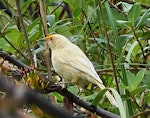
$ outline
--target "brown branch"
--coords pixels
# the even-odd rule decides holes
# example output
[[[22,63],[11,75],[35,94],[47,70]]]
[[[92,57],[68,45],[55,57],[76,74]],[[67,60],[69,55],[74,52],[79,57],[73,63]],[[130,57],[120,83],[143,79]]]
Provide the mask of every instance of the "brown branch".
[[[55,91],[67,98],[71,101],[84,108],[88,110],[93,113],[95,113],[100,116],[110,118],[119,118],[121,117],[117,115],[107,111],[93,106],[89,103],[85,101],[74,95],[66,89],[61,87],[62,86],[57,85],[54,83],[48,80],[50,79],[47,78],[43,75],[39,74],[40,77],[42,77],[42,80],[43,78],[45,83],[49,83],[41,92],[40,90],[41,94],[43,90],[44,94],[45,92],[48,93]],[[20,67],[18,68],[27,68],[30,72],[32,69],[28,66],[27,66],[24,64],[18,61],[19,60],[12,59],[13,57],[11,59],[11,56],[5,56],[7,57],[7,61],[8,60],[12,63],[18,66]],[[1,78],[0,81],[0,87],[2,87],[1,84]],[[41,103],[42,105],[42,102]]]
[[[27,34],[26,29],[24,25],[23,18],[21,13],[20,4],[19,6],[20,0],[15,0],[17,10],[20,21],[20,23],[21,23],[24,36],[27,46],[27,50],[29,54],[30,58],[30,62],[33,66],[34,64],[34,62],[32,53],[30,47],[29,40]]]
[[[49,14],[53,14],[61,5],[62,7],[63,0],[61,3],[57,4],[56,8]]]
[[[45,0],[40,0],[40,11],[42,22],[43,26],[42,24],[43,28],[43,35],[44,37],[48,35],[48,30],[47,26],[46,13],[45,4]],[[45,47],[45,51],[44,54],[46,62],[47,68],[48,77],[51,81],[52,76],[51,75],[51,66],[50,55],[50,51],[48,47],[46,42],[44,42]]]
[[[99,47],[105,51],[109,52],[108,51],[108,49],[101,46],[96,39],[94,35],[94,31],[93,31],[90,23],[86,14],[84,10],[82,8],[82,11],[85,17],[88,22],[87,23],[90,30],[92,36],[95,42],[98,46]],[[112,51],[112,53],[115,57],[119,57],[114,53]]]
[[[113,71],[116,85],[118,93],[121,93],[119,91],[119,87],[117,79],[116,67],[115,66],[113,57],[111,48],[109,38],[107,34],[107,29],[104,17],[102,7],[101,0],[98,0],[100,11],[102,19],[102,20],[104,27],[104,33],[107,41],[108,47],[108,51],[111,59]]]
[[[133,118],[137,118],[137,117],[142,115],[145,114],[148,116],[150,115],[150,110],[144,110],[143,112],[139,112],[136,114],[130,117]]]

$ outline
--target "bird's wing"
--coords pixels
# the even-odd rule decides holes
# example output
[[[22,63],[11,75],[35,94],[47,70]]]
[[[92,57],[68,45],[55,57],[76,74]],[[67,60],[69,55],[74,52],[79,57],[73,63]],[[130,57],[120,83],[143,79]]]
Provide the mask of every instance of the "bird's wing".
[[[73,67],[74,68],[79,69],[77,70],[84,72],[82,73],[86,73],[89,76],[95,79],[99,82],[102,83],[102,82],[95,70],[92,64],[85,54],[82,52],[80,48],[73,44],[72,46],[72,44],[68,46],[63,49],[64,50],[60,52],[62,53],[58,55],[62,55],[60,56],[65,58],[61,58],[61,60],[62,62],[67,64]]]

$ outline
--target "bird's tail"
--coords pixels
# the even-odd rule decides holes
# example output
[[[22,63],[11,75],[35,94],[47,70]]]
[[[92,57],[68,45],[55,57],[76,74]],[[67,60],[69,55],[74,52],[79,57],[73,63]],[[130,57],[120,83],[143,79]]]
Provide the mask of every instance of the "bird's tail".
[[[108,90],[106,93],[107,94],[105,94],[108,99],[112,105],[116,106],[117,108],[118,106],[118,104],[114,98]],[[102,89],[105,89],[105,86],[99,82],[97,81],[95,81],[98,86]]]

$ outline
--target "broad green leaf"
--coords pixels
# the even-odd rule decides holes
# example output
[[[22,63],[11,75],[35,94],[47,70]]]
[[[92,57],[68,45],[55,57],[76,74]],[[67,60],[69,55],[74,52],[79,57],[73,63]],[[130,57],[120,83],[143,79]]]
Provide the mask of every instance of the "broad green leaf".
[[[132,87],[134,86],[132,86],[135,80],[133,79],[135,79],[135,75],[129,71],[126,71],[127,78],[128,84],[130,91],[134,90],[133,89]]]
[[[131,92],[132,89],[130,87],[123,84],[119,85],[122,87],[120,88],[123,88],[130,92]]]
[[[6,35],[5,35],[8,40],[15,46],[16,46],[18,42],[18,38],[20,37],[20,33],[17,27],[15,26],[11,26],[13,27],[8,27],[5,32],[6,32]]]
[[[56,92],[52,92],[52,93],[59,101],[63,101],[64,96],[63,96]]]
[[[141,7],[139,3],[135,3],[132,7],[128,13],[128,20],[131,21],[132,26],[136,25],[135,24],[135,23],[140,15]]]
[[[125,60],[128,62],[130,62],[131,56],[135,47],[139,44],[138,43],[136,40],[130,47],[130,48],[127,55]]]
[[[95,99],[95,98],[97,95],[97,93],[93,93],[95,94],[92,94],[88,96],[83,97],[83,99],[86,99],[84,100],[89,101]]]
[[[137,28],[142,27],[142,26],[147,24],[147,18],[149,18],[150,16],[150,9],[148,9],[140,18],[136,24],[135,28],[136,27]]]
[[[31,33],[28,37],[30,42],[31,41],[32,43],[32,41],[36,41],[38,39],[39,33],[40,32],[35,32]]]
[[[132,91],[131,92],[132,95],[134,95],[142,92],[146,90],[147,86],[145,85],[138,87]]]
[[[144,84],[148,86],[149,89],[150,87],[150,78],[149,80],[150,76],[150,70],[147,70],[145,73],[144,79],[142,81]]]
[[[145,71],[147,70],[144,69],[140,71],[139,71],[136,76],[135,79],[135,80],[132,85],[133,90],[137,88],[140,84],[143,79]]]
[[[119,20],[115,21],[117,22],[118,26],[119,27],[127,29],[131,29],[130,24],[132,22],[129,21]]]
[[[108,89],[104,89],[100,91],[95,98],[92,103],[92,105],[97,106],[98,106],[98,105],[103,98],[104,94],[108,91]]]
[[[129,34],[125,35],[121,35],[118,37],[119,41],[119,43],[118,47],[121,51],[122,49],[122,47],[126,44],[127,40],[133,38],[133,35],[129,35],[131,34],[127,35]]]
[[[9,52],[13,54],[15,51],[3,38],[0,38],[0,49],[1,49],[6,52]]]
[[[21,11],[23,15],[25,11],[26,12],[27,9],[32,2],[34,2],[34,0],[28,0],[24,3],[23,4],[21,7]]]
[[[50,28],[55,22],[55,15],[47,15],[46,18],[48,22],[50,24]]]
[[[75,95],[77,95],[79,92],[79,90],[77,86],[76,85],[74,86],[70,86],[67,88],[68,90],[69,91]]]
[[[31,32],[31,30],[35,29],[36,32],[38,30],[36,29],[39,24],[40,18],[38,18],[34,20],[27,28],[27,33]]]

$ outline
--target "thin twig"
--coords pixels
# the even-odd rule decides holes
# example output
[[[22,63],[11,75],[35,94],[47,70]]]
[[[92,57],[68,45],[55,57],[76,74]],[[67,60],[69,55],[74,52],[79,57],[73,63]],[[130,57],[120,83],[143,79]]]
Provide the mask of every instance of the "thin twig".
[[[14,17],[13,15],[9,22],[5,25],[1,31],[2,35],[6,29],[9,25],[11,22],[12,24],[13,19],[14,21]]]
[[[63,1],[56,6],[56,8],[49,14],[53,14],[60,6],[62,6]]]
[[[15,0],[17,10],[20,21],[20,23],[21,23],[24,36],[27,46],[27,48],[30,58],[30,62],[34,67],[34,62],[32,53],[30,47],[29,40],[27,34],[26,29],[23,22],[23,18],[21,13],[20,4],[19,6],[20,0]]]
[[[104,26],[104,32],[108,45],[108,51],[111,59],[113,71],[116,85],[118,93],[120,93],[119,90],[119,86],[117,81],[117,77],[116,68],[115,66],[113,57],[110,45],[110,42],[107,34],[107,30],[104,17],[101,3],[101,0],[98,0],[100,11],[102,17],[102,21]]]
[[[90,23],[86,14],[84,10],[82,8],[82,11],[85,17],[88,22],[87,23],[89,27],[91,34],[95,42],[98,46],[99,47],[105,51],[108,52],[108,49],[106,48],[104,48],[99,44],[94,35],[94,31],[93,31]],[[112,51],[112,53],[115,57],[119,57],[114,53]]]
[[[150,110],[148,109],[149,110],[144,110],[144,112],[139,112],[136,114],[130,117],[131,118],[137,118],[139,116],[143,116],[141,115],[146,114],[148,116],[150,115]],[[147,117],[147,118],[148,118],[148,117]]]
[[[137,36],[134,28],[132,28],[133,33],[135,38],[139,45],[142,53],[142,55],[144,59],[144,63],[146,63],[146,58],[144,54],[144,50],[141,43],[138,38],[138,36]]]

